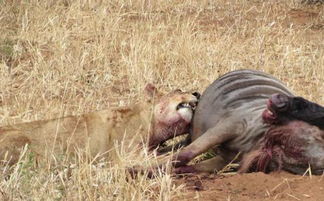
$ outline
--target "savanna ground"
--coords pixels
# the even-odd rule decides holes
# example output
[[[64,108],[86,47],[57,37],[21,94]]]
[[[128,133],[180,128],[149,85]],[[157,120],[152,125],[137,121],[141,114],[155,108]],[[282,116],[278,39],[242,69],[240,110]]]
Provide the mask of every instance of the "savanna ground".
[[[89,1],[51,0],[38,1],[0,0],[0,121],[1,125],[59,117],[71,114],[78,114],[120,105],[125,105],[142,100],[142,88],[150,81],[166,92],[176,88],[201,92],[215,79],[222,74],[231,70],[245,68],[258,69],[272,74],[282,80],[297,94],[324,105],[324,5],[303,4],[299,1],[289,0],[240,0],[203,0],[197,1],[175,0],[135,0]],[[174,177],[169,174],[159,175],[154,180],[143,177],[131,178],[127,175],[126,167],[154,163],[153,159],[144,150],[142,154],[125,153],[121,150],[119,155],[121,163],[109,164],[106,160],[96,164],[89,163],[81,157],[76,162],[72,163],[60,158],[53,159],[51,163],[39,165],[35,164],[32,155],[25,154],[15,167],[2,167],[0,178],[0,199],[5,200],[319,200],[324,200],[324,179],[320,176],[297,176],[286,173],[273,173],[269,175],[258,173],[240,175],[233,173],[225,175],[189,175],[182,177]]]

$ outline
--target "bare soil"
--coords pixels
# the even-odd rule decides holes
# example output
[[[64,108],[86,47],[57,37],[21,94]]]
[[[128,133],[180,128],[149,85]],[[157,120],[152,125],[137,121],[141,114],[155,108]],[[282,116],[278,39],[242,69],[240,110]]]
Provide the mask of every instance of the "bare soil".
[[[262,200],[267,201],[273,200],[288,201],[304,200],[311,201],[319,201],[324,200],[324,180],[323,176],[307,176],[295,175],[285,172],[275,172],[268,174],[259,172],[257,173],[226,175],[212,175],[193,174],[180,176],[174,180],[176,185],[185,185],[185,192],[180,196],[174,198],[174,200],[180,201],[181,200],[194,200],[215,201],[228,200],[251,201],[258,201]]]

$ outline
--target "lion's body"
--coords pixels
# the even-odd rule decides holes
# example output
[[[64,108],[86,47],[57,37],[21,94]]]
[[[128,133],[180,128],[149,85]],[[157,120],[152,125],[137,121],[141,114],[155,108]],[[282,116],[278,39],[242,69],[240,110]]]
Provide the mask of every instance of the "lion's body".
[[[85,151],[93,157],[99,155],[109,158],[114,157],[116,146],[123,144],[123,148],[133,150],[142,143],[147,143],[149,139],[160,139],[159,135],[173,135],[176,131],[160,133],[154,131],[154,129],[158,130],[165,131],[164,124],[168,128],[174,124],[182,125],[177,122],[163,123],[163,126],[159,126],[164,120],[164,116],[157,114],[154,115],[154,108],[160,107],[164,110],[171,106],[173,107],[175,102],[179,103],[178,97],[182,97],[183,101],[195,98],[191,93],[171,93],[171,96],[164,96],[162,106],[152,104],[150,101],[126,107],[118,107],[76,116],[70,116],[49,120],[42,120],[0,127],[0,160],[6,159],[10,163],[16,163],[19,157],[22,148],[28,143],[29,150],[35,154],[38,158],[43,158],[46,154],[59,153],[63,154],[70,153],[74,154],[81,150]],[[170,111],[169,114],[174,117],[177,113]],[[182,130],[187,133],[187,125]],[[182,117],[176,116],[176,120]]]
[[[55,152],[56,153],[75,152],[78,148],[82,149],[86,148],[92,156],[107,153],[115,146],[114,143],[122,142],[128,145],[128,140],[137,140],[136,143],[140,143],[141,138],[137,136],[137,138],[133,137],[136,134],[149,134],[149,125],[151,116],[149,109],[145,109],[139,105],[131,107],[118,108],[99,111],[77,116],[69,116],[61,118],[49,120],[43,120],[6,126],[0,128],[0,155],[3,156],[7,155],[13,157],[10,161],[16,162],[19,156],[20,150],[25,144],[29,144],[29,149],[38,156],[43,156],[47,153]]]

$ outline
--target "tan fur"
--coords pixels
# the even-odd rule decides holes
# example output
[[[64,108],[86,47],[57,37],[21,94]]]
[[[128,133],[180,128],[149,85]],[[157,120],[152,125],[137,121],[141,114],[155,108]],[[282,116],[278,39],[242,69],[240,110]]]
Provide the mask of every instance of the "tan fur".
[[[111,151],[114,147],[114,144],[123,142],[127,146],[133,139],[135,144],[140,144],[143,139],[147,142],[148,137],[154,139],[160,139],[160,133],[154,131],[167,130],[163,126],[169,127],[174,121],[170,122],[164,117],[165,113],[153,112],[154,111],[164,111],[177,119],[181,118],[178,115],[175,107],[181,102],[197,102],[196,97],[189,93],[185,93],[180,91],[175,91],[163,96],[159,96],[155,88],[146,87],[151,96],[158,97],[155,104],[151,104],[152,100],[144,103],[126,107],[111,108],[78,116],[71,116],[50,120],[45,120],[0,127],[0,155],[1,159],[9,160],[11,164],[17,162],[21,148],[28,144],[30,149],[38,158],[44,156],[48,153],[75,153],[76,149],[90,148],[86,150],[93,156],[100,154],[109,153],[105,156],[111,155]],[[181,132],[187,132],[187,128],[183,128]],[[169,137],[173,136],[175,131],[171,132]],[[185,125],[190,125],[186,121]],[[177,135],[184,133],[175,133]],[[130,148],[134,149],[134,145]]]

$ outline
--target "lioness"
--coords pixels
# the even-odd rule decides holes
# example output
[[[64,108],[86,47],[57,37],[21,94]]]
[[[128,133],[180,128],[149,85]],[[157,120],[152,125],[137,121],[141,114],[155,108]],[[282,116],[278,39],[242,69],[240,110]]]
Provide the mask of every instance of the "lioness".
[[[44,156],[48,153],[72,153],[77,149],[86,147],[91,156],[101,155],[105,155],[109,157],[109,152],[114,146],[114,142],[127,144],[130,140],[135,140],[137,145],[145,140],[150,150],[154,149],[160,144],[169,139],[175,136],[188,133],[189,127],[193,114],[193,110],[196,106],[198,101],[199,93],[189,93],[176,90],[166,95],[161,95],[153,85],[149,84],[145,88],[146,94],[150,96],[147,102],[125,107],[110,108],[106,110],[99,111],[78,116],[69,116],[57,119],[36,121],[0,127],[0,160],[15,164],[19,158],[21,148],[28,144],[30,149],[38,158]],[[139,135],[134,139],[135,133]]]

